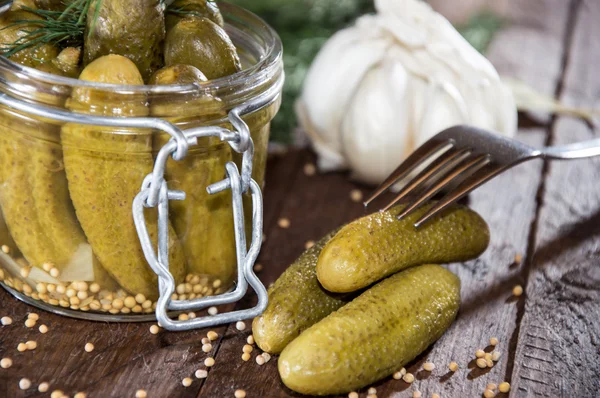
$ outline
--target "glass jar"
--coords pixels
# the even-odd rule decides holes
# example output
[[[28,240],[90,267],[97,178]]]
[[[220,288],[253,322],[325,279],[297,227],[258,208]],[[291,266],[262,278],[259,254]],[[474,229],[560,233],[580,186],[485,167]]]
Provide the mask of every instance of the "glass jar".
[[[157,129],[97,126],[64,121],[74,114],[128,118],[161,118],[184,131],[204,126],[216,126],[235,131],[228,116],[232,110],[241,110],[240,116],[248,126],[254,146],[252,176],[262,187],[265,171],[270,122],[279,108],[283,76],[281,43],[276,33],[260,18],[236,6],[224,3],[219,6],[226,22],[226,29],[237,48],[244,67],[240,73],[200,84],[185,86],[122,86],[87,82],[57,76],[19,65],[0,56],[0,96],[51,110],[46,117],[0,104],[0,205],[3,217],[0,221],[0,281],[12,294],[29,303],[60,314],[87,319],[137,321],[152,319],[159,295],[157,275],[146,262],[132,214],[132,203],[145,179],[152,171],[160,149],[169,143],[170,135]],[[235,282],[237,268],[231,193],[224,191],[210,195],[205,188],[224,179],[226,163],[233,160],[242,168],[242,156],[229,145],[217,136],[199,138],[182,160],[167,159],[164,177],[169,189],[185,191],[186,199],[169,202],[168,268],[175,280],[174,300],[187,300],[219,294],[231,289]],[[144,214],[150,238],[156,246],[158,228],[156,208],[147,208]],[[250,228],[251,199],[245,196],[246,228]],[[261,98],[266,98],[258,109],[245,106]]]

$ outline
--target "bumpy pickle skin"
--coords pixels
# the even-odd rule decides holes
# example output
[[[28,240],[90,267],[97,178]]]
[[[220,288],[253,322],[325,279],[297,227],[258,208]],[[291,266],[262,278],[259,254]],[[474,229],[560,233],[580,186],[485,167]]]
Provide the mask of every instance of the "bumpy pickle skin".
[[[224,179],[225,165],[231,158],[231,152],[226,144],[203,139],[199,146],[190,148],[188,156],[181,161],[168,160],[166,168],[166,179],[171,189],[186,191],[186,201],[170,202],[170,217],[176,232],[182,244],[186,259],[189,273],[211,276],[215,279],[220,279],[223,286],[231,286],[236,272],[236,262],[232,207],[230,192],[222,192],[212,196],[207,193],[206,186]],[[224,113],[217,111],[221,105],[216,99],[209,96],[200,96],[187,102],[183,108],[181,104],[153,101],[151,108],[152,114],[158,116],[168,115],[173,122],[178,122],[178,117],[185,119],[209,120],[223,117]],[[187,84],[204,82],[206,78],[197,68],[187,65],[176,65],[161,69],[154,74],[151,80],[152,84]],[[155,151],[159,151],[169,138],[164,134],[154,136]]]
[[[327,290],[340,293],[355,291],[364,288],[385,277],[411,266],[427,263],[445,263],[467,261],[475,258],[485,251],[489,243],[489,228],[483,219],[475,212],[463,206],[454,206],[442,216],[417,229],[413,225],[432,205],[428,204],[400,221],[395,218],[404,207],[398,206],[386,212],[378,212],[354,221],[341,229],[322,251],[317,264],[317,275],[320,282]]]
[[[151,172],[153,167],[152,148],[152,131],[128,129],[115,129],[69,124],[64,126],[61,133],[65,164],[71,197],[75,206],[77,216],[96,255],[104,267],[124,289],[134,294],[141,293],[152,300],[158,298],[157,278],[145,260],[133,221],[131,206],[145,176]],[[76,89],[67,106],[74,111],[110,115],[147,116],[148,110],[144,98],[126,103],[112,95],[82,88]],[[99,58],[86,67],[80,76],[80,80],[118,84],[143,85],[142,78],[135,65],[127,58],[117,55],[110,55]],[[185,277],[185,260],[181,246],[171,226],[169,236],[169,260],[170,270],[178,284]],[[148,209],[145,215],[151,239],[156,245],[157,221],[156,209]]]
[[[208,19],[194,17],[181,20],[170,30],[166,38],[164,52],[166,65],[184,64],[194,66],[203,72],[209,80],[231,75],[241,70],[241,62],[234,45],[224,29]]]
[[[252,329],[253,335],[256,343],[262,350],[270,353],[279,354],[287,345],[304,331],[344,305],[350,301],[352,297],[348,295],[333,294],[322,288],[316,277],[316,265],[318,256],[322,249],[335,233],[334,231],[323,238],[312,247],[304,252],[277,280],[268,290],[269,302],[265,311],[253,320]]]
[[[396,274],[372,287],[346,305],[305,331],[285,348],[278,361],[279,373],[285,385],[297,392],[309,395],[342,394],[367,386],[393,373],[413,359],[439,338],[452,323],[456,316],[460,303],[460,282],[454,274],[437,265],[422,265]]]
[[[190,17],[203,17],[208,19],[220,26],[224,28],[224,20],[216,3],[212,1],[202,0],[175,0],[167,9],[165,17],[166,27],[167,31],[169,31],[182,19]]]
[[[84,49],[84,65],[87,65],[99,57],[110,54],[124,55],[135,63],[144,79],[148,79],[154,71],[160,67],[162,62],[162,52],[165,35],[164,16],[163,8],[159,0],[104,0],[98,2],[93,1],[88,12]]]
[[[20,10],[18,11],[10,11],[3,14],[0,18],[0,53],[5,53],[10,50],[12,45],[19,40],[26,36],[28,31],[36,28],[35,21],[41,18],[27,11]],[[59,52],[58,48],[51,44],[47,43],[40,46],[33,46],[22,50],[10,56],[10,60],[25,66],[32,67],[36,67],[55,58]],[[31,24],[9,26],[20,20],[32,20]]]

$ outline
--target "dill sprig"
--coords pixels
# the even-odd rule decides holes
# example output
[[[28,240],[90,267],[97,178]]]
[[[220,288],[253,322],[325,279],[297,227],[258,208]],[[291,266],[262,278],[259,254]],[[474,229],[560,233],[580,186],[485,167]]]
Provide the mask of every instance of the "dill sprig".
[[[2,29],[16,27],[23,27],[22,31],[26,34],[13,43],[1,43],[0,50],[5,57],[9,57],[25,49],[32,48],[34,49],[49,43],[56,45],[62,48],[71,46],[80,48],[83,44],[86,25],[86,17],[89,9],[93,1],[102,1],[100,0],[72,0],[63,11],[56,11],[35,9],[24,6],[20,8],[40,18],[41,19],[23,19],[17,20]]]
[[[175,2],[172,0],[162,0],[162,2],[166,7],[166,13],[178,16],[187,17],[191,16],[192,17],[203,17],[206,15],[201,13],[190,8],[195,6],[191,4],[180,6],[174,6]],[[206,0],[210,3],[215,3],[215,0]]]

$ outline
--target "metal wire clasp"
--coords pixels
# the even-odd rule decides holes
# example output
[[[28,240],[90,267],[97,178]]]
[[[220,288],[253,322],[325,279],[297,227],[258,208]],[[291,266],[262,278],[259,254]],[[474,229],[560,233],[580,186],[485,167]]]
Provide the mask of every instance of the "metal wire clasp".
[[[238,280],[234,290],[224,294],[187,300],[171,300],[175,288],[175,281],[169,270],[168,258],[169,208],[168,204],[170,200],[185,200],[185,192],[169,190],[164,177],[166,162],[169,156],[175,157],[178,146],[175,136],[162,148],[157,157],[153,172],[144,179],[140,192],[133,201],[133,217],[142,248],[147,261],[159,279],[159,297],[156,310],[157,319],[167,330],[178,331],[206,327],[252,318],[263,312],[267,304],[267,291],[253,271],[253,266],[262,244],[263,212],[262,196],[259,185],[251,178],[254,147],[248,128],[237,112],[232,111],[229,118],[236,121],[232,125],[241,129],[234,132],[218,127],[202,127],[184,131],[185,145],[196,145],[198,137],[216,136],[229,143],[234,150],[243,153],[241,175],[235,163],[229,161],[225,166],[226,178],[207,187],[208,194],[214,194],[227,190],[231,190],[234,224]],[[222,313],[214,316],[200,317],[183,321],[175,321],[168,316],[167,311],[199,310],[211,306],[232,303],[240,300],[247,293],[248,285],[252,286],[258,297],[258,303],[254,308]],[[144,214],[144,208],[158,208],[158,246],[156,252],[149,235]],[[251,193],[253,209],[251,246],[247,250],[243,201],[243,195],[247,192]]]

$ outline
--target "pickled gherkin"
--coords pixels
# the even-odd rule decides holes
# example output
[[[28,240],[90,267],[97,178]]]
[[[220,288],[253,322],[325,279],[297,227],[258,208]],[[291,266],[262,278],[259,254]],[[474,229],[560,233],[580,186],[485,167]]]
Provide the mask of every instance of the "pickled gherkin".
[[[241,70],[241,62],[236,49],[224,29],[208,19],[195,17],[181,20],[169,31],[165,43],[165,59],[166,65],[185,64],[194,66],[203,72],[208,79],[214,79],[234,74]]]
[[[154,71],[160,67],[162,62],[162,49],[165,36],[164,13],[160,0],[103,0],[99,2],[92,1],[87,17],[87,22],[84,49],[84,65],[87,65],[99,57],[110,54],[124,55],[135,63],[144,79],[148,79]]]
[[[80,72],[80,61],[81,49],[72,47],[67,47],[60,52],[57,57],[36,67],[36,69],[49,73],[62,76],[71,77],[77,77]]]
[[[63,127],[61,135],[70,194],[76,209],[77,216],[90,243],[100,262],[124,289],[133,294],[142,293],[148,298],[154,299],[158,296],[156,275],[148,265],[141,248],[133,220],[131,206],[145,176],[151,172],[153,167],[152,148],[152,131],[119,128],[115,129],[69,124]],[[124,114],[131,116],[146,116],[148,112],[144,97],[124,104],[118,96],[86,88],[77,88],[67,106],[72,110],[109,116]],[[142,84],[143,80],[135,65],[127,58],[117,55],[110,55],[99,58],[86,67],[80,76],[80,80],[118,84]],[[185,270],[185,261],[182,248],[171,227],[169,237],[169,255],[170,269],[177,283],[183,281]],[[157,215],[154,209],[147,209],[146,219],[150,235],[155,245],[157,232]]]
[[[165,18],[167,32],[182,19],[190,17],[204,17],[209,19],[216,24],[222,27],[224,26],[224,21],[219,9],[215,2],[207,0],[175,0],[167,9]]]
[[[189,273],[207,275],[220,280],[225,287],[231,286],[236,273],[236,259],[231,195],[228,191],[209,196],[205,187],[224,178],[226,163],[231,160],[231,151],[226,143],[218,143],[213,139],[201,139],[198,146],[191,147],[187,157],[179,162],[169,158],[166,166],[165,177],[171,189],[186,191],[186,201],[171,201],[170,206],[170,218],[183,247]],[[179,118],[192,117],[197,124],[199,120],[210,120],[226,116],[220,110],[220,101],[208,95],[199,95],[195,98],[189,99],[184,107],[177,103],[168,103],[152,102],[151,109],[153,115],[171,115],[170,121],[177,123]],[[153,75],[151,82],[155,84],[183,84],[200,83],[207,80],[198,69],[188,65],[176,65],[161,69]],[[155,151],[159,151],[170,137],[164,134],[157,134],[154,138]]]

